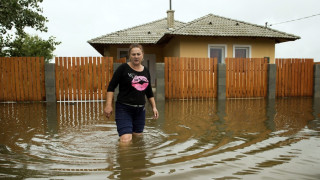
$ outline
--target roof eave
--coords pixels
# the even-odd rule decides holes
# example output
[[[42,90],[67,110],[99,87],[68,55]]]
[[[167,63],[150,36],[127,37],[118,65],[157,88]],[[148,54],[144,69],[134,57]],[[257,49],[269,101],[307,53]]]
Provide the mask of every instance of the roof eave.
[[[224,38],[222,37],[229,38],[262,38],[273,39],[277,42],[275,43],[280,43],[290,41],[294,41],[302,38],[298,37],[300,36],[286,37],[277,37],[259,36],[236,36],[224,35],[226,36],[220,35],[207,35],[189,34],[176,34],[166,33],[162,38],[161,37],[157,43],[163,43],[169,41],[172,37],[177,36],[185,36],[202,37],[217,37]]]
[[[276,42],[277,43],[281,43],[286,42],[293,41],[301,39],[301,38],[297,36],[298,37],[290,38],[275,38]]]
[[[89,44],[97,51],[103,56],[104,56],[104,44],[100,43],[93,43],[88,41]]]

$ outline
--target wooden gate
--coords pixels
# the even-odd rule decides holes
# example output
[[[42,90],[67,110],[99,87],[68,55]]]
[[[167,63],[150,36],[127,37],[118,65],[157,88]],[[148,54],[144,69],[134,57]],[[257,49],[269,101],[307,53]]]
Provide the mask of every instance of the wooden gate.
[[[169,57],[165,57],[165,97],[171,99],[180,99],[203,98],[213,98],[217,97],[217,59],[209,58],[197,58]]]
[[[226,98],[244,98],[263,97],[267,97],[268,79],[268,60],[265,58],[226,58]]]
[[[0,57],[0,101],[45,101],[46,97],[45,91],[45,87],[44,58],[42,57]]]
[[[313,71],[314,64],[313,59],[276,59],[277,72],[276,83],[276,97],[302,96],[313,96]]]
[[[57,57],[55,58],[56,78],[56,95],[57,101],[67,101],[100,100],[105,100],[106,96],[106,90],[113,73],[113,57]]]

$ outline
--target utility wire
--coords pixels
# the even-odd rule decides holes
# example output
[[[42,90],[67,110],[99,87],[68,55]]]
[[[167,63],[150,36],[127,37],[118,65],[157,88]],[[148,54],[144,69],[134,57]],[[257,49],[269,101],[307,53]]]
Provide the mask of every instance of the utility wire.
[[[301,20],[313,17],[318,16],[320,15],[320,13],[318,14],[317,14],[309,16],[296,19],[292,20],[285,21],[283,22],[275,23],[268,25],[271,26],[281,24],[282,24],[295,21]],[[266,24],[267,26],[267,21]]]

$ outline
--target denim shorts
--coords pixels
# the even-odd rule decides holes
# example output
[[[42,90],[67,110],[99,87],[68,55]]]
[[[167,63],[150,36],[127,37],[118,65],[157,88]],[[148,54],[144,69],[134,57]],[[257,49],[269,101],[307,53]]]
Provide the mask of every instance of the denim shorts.
[[[143,106],[135,107],[117,102],[116,101],[115,117],[117,128],[117,129],[119,136],[124,135],[122,134],[142,133],[144,129],[145,123],[145,107]]]

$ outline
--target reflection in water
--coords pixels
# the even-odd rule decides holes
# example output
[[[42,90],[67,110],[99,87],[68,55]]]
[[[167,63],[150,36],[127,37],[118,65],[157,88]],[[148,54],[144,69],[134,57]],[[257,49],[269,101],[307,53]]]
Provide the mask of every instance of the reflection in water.
[[[160,115],[158,120],[149,119],[152,115],[151,108],[147,106],[147,116],[145,132],[143,136],[134,137],[132,142],[124,145],[119,143],[114,117],[107,120],[103,114],[103,102],[56,103],[0,103],[0,178],[12,178],[25,179],[29,178],[86,179],[169,179],[203,179],[259,179],[263,178],[272,179],[319,179],[318,166],[320,158],[319,152],[320,148],[319,134],[320,128],[320,100],[309,98],[284,98],[274,100],[254,99],[246,100],[242,99],[218,100],[194,100],[157,102]]]
[[[114,165],[113,170],[113,174],[107,177],[110,179],[132,179],[134,176],[134,179],[138,179],[148,177],[154,174],[153,172],[147,169],[147,167],[149,164],[147,156],[145,142],[143,138],[143,136],[133,136],[133,139],[131,143],[127,144],[119,144],[119,145],[117,149],[116,159],[117,165]]]

